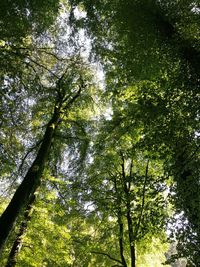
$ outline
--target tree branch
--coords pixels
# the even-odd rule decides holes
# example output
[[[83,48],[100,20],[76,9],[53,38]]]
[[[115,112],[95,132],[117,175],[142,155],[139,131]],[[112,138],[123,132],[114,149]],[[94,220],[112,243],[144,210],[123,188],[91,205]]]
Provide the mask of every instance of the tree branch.
[[[40,140],[35,144],[37,145],[35,145],[29,149],[25,155],[22,159],[21,163],[18,169],[18,172],[20,172],[23,166],[26,159],[32,151],[33,151],[40,145],[43,140],[42,138],[41,140]]]
[[[78,91],[76,93],[63,108],[64,109],[66,110],[67,109],[72,105],[74,101],[78,98],[81,93],[82,89],[86,88],[85,87],[85,86],[81,84],[79,87]],[[65,99],[64,98],[63,102],[67,101]]]
[[[91,253],[96,254],[102,255],[106,256],[110,259],[121,264],[121,266],[123,266],[122,262],[119,260],[115,258],[104,252],[92,251],[91,252]]]
[[[142,195],[142,204],[140,214],[137,225],[136,224],[135,233],[134,235],[136,239],[137,237],[137,236],[141,222],[143,215],[143,213],[145,202],[146,185],[148,176],[149,160],[147,160],[147,162],[145,174],[145,178],[143,186]]]

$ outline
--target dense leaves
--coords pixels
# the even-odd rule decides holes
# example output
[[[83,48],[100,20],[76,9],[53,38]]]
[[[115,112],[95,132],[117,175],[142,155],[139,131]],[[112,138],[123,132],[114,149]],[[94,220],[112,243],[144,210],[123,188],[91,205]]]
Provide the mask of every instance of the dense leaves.
[[[34,33],[40,34],[51,25],[54,21],[57,15],[59,7],[59,1],[51,1],[53,0],[45,1],[14,1],[2,0],[0,6],[1,13],[0,14],[1,19],[0,20],[0,29],[1,41],[4,41],[6,43],[21,42],[23,38]]]
[[[33,173],[23,195],[27,195],[16,214],[16,228],[12,231],[2,258],[3,265],[24,220],[24,213],[31,197],[38,189],[38,195],[31,218],[27,225],[26,234],[21,243],[22,249],[17,258],[18,266],[91,266],[160,266],[165,260],[164,254],[167,250],[167,232],[172,243],[176,245],[177,254],[167,258],[169,263],[179,257],[186,258],[188,266],[199,266],[200,221],[199,166],[199,124],[200,72],[199,63],[200,57],[199,42],[200,10],[198,1],[162,1],[152,0],[144,1],[71,0],[67,1],[2,1],[0,15],[0,57],[1,61],[0,126],[1,195],[5,198],[3,204],[10,201],[10,195],[18,191],[29,173]],[[104,73],[103,82],[98,85],[98,74],[94,70],[100,62]],[[162,252],[156,260],[157,249]],[[26,189],[32,184],[32,189]]]

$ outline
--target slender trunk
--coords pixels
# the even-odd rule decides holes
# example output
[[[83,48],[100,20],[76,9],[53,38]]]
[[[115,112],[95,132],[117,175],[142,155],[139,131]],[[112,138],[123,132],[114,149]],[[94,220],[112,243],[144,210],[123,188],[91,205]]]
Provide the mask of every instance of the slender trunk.
[[[137,238],[140,228],[141,223],[143,216],[143,214],[145,206],[145,200],[146,188],[148,175],[149,161],[148,159],[146,167],[145,176],[142,192],[142,200],[140,212],[138,220],[138,222],[135,228],[135,232],[134,234],[135,238]]]
[[[40,183],[43,172],[53,138],[56,126],[58,125],[60,117],[60,111],[56,106],[52,117],[48,124],[44,135],[43,140],[37,155],[35,159],[27,173],[24,179],[17,189],[14,195],[6,209],[3,213],[0,218],[0,254],[6,241],[13,227],[20,212],[22,211],[23,207],[27,205],[31,197],[40,185]]]
[[[136,267],[136,262],[135,249],[134,234],[132,220],[130,210],[130,203],[127,203],[127,216],[126,214],[128,226],[129,240],[130,247],[131,261],[131,267]]]
[[[114,185],[117,201],[116,200],[117,208],[117,218],[119,229],[119,237],[118,242],[119,240],[120,255],[123,266],[123,267],[127,267],[127,264],[124,255],[124,248],[123,243],[124,233],[124,229],[122,219],[121,201],[121,197],[118,191],[117,182],[116,178],[114,178]]]
[[[125,162],[123,154],[121,154],[122,162],[122,175],[124,191],[126,199],[126,216],[128,227],[129,243],[130,249],[131,263],[131,267],[136,267],[136,263],[135,248],[135,242],[133,226],[132,222],[131,211],[130,192],[130,188],[131,186],[130,181],[130,177],[127,178],[125,172]]]
[[[23,241],[23,238],[27,230],[28,224],[28,223],[31,219],[31,217],[33,209],[33,204],[35,200],[35,195],[33,195],[30,199],[30,200],[26,209],[24,213],[24,219],[20,226],[19,232],[14,242],[10,252],[6,266],[7,267],[13,267],[16,265],[17,261],[17,257],[21,249]]]
[[[118,213],[118,217],[119,233],[119,240],[120,254],[121,260],[124,267],[127,267],[127,265],[124,255],[123,237],[124,230],[123,228],[122,217],[121,217],[122,215],[120,210]]]
[[[40,148],[35,159],[27,173],[24,179],[17,189],[5,211],[3,213],[0,218],[0,255],[2,251],[5,243],[14,225],[19,214],[22,210],[28,203],[30,199],[40,185],[41,179],[45,165],[50,149],[53,139],[55,131],[58,125],[61,120],[60,115],[61,117],[61,107],[64,111],[68,110],[78,97],[80,96],[81,92],[86,86],[82,80],[78,90],[72,98],[58,96],[59,99],[55,106],[53,115],[47,126]],[[61,79],[64,77],[62,75]]]

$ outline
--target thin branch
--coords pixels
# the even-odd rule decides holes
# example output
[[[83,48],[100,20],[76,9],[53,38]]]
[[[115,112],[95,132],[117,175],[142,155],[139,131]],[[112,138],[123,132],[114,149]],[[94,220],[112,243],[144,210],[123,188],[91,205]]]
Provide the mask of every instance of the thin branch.
[[[49,47],[48,47],[34,48],[28,47],[24,47],[20,46],[22,47],[12,46],[13,45],[9,46],[11,48],[17,50],[25,50],[26,52],[30,52],[29,51],[38,53],[39,52],[44,53],[53,57],[59,61],[65,60],[64,59],[59,57],[54,53],[49,51],[53,49]],[[1,45],[0,48],[2,48]]]
[[[59,196],[62,200],[65,206],[66,205],[67,205],[66,197],[62,194],[59,187],[56,182],[52,181],[50,182],[54,185],[53,186],[56,190]]]
[[[125,168],[125,161],[123,153],[120,151],[120,155],[122,160],[121,166],[122,170],[122,176],[125,182],[126,179]]]
[[[55,134],[55,139],[56,137],[66,140],[75,140],[82,141],[86,141],[86,139],[85,138],[81,138],[76,136],[65,136],[61,134]]]
[[[142,195],[142,204],[140,213],[137,225],[136,226],[135,235],[134,235],[136,239],[137,237],[137,236],[141,222],[143,215],[144,207],[145,203],[145,199],[146,187],[148,175],[149,164],[149,160],[147,160],[147,162],[145,174],[145,178],[143,186]]]
[[[106,256],[110,259],[121,264],[121,266],[123,266],[122,262],[119,260],[115,258],[104,252],[92,251],[90,252],[92,253]]]
[[[131,159],[130,170],[130,175],[129,173],[131,179],[132,176],[133,166],[133,159]]]
[[[48,68],[42,64],[33,59],[28,55],[27,58],[32,62],[38,66],[46,70],[53,76],[58,79],[58,76],[52,71]]]
[[[59,61],[63,61],[66,59],[60,58],[55,54],[46,50],[49,50],[46,48],[41,48],[38,50],[42,53],[44,53],[53,57]]]
[[[66,105],[62,108],[66,110],[67,109],[71,106],[76,99],[80,96],[82,89],[86,88],[85,87],[85,86],[81,84],[79,87],[79,89],[75,95],[70,99],[68,103],[66,103]]]
[[[41,140],[40,140],[35,144],[37,145],[35,145],[29,149],[23,158],[19,167],[18,170],[20,172],[23,166],[26,159],[30,153],[40,145],[43,140],[42,138]]]
[[[59,77],[52,71],[45,66],[40,63],[34,59],[32,58],[31,57],[28,53],[24,54],[20,54],[16,51],[9,51],[9,53],[14,54],[14,55],[20,57],[21,59],[22,55],[24,59],[26,58],[30,60],[31,62],[40,67],[46,70],[53,76],[58,79]],[[25,60],[24,63],[27,63]]]
[[[66,69],[57,81],[56,83],[57,87],[56,85],[56,90],[58,94],[59,101],[62,101],[63,103],[68,99],[64,99],[63,91],[62,93],[61,90],[61,83],[64,77],[67,72],[68,68],[66,68]]]

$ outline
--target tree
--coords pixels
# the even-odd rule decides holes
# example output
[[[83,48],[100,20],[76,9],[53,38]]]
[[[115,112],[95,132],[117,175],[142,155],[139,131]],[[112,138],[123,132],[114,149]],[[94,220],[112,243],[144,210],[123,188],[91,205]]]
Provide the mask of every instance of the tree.
[[[120,266],[135,266],[136,262],[136,250],[137,252],[137,262],[142,255],[136,244],[148,241],[145,237],[149,237],[148,244],[156,235],[160,236],[161,230],[164,226],[167,215],[166,206],[167,204],[163,193],[166,189],[165,179],[162,176],[161,166],[153,160],[151,164],[147,160],[147,152],[143,153],[136,148],[139,140],[125,133],[120,132],[119,127],[113,130],[115,123],[114,118],[113,121],[107,121],[107,125],[98,130],[99,136],[91,150],[90,159],[85,168],[86,173],[79,174],[75,180],[71,180],[71,185],[69,191],[61,187],[61,191],[64,192],[64,198],[68,198],[71,191],[74,208],[79,214],[83,214],[84,220],[91,222],[90,216],[94,216],[92,223],[91,232],[87,233],[91,236],[89,251],[106,259],[110,259],[110,264],[114,263]],[[83,246],[89,246],[83,242]],[[103,237],[98,238],[99,234]]]
[[[130,95],[125,98],[128,103],[122,101],[122,109],[127,110],[128,118],[123,117],[117,108],[119,116],[119,122],[129,126],[129,132],[134,120],[138,120],[139,125],[144,125],[143,131],[144,139],[143,145],[159,152],[158,157],[165,158],[165,168],[174,178],[174,182],[177,186],[172,188],[176,191],[176,206],[178,211],[182,210],[187,218],[191,228],[191,238],[187,237],[189,247],[192,243],[193,233],[198,236],[199,223],[198,216],[199,201],[198,170],[197,166],[199,161],[198,150],[199,146],[198,129],[199,110],[198,106],[199,92],[199,48],[198,44],[199,26],[199,4],[195,1],[172,2],[168,1],[143,1],[99,1],[95,3],[88,1],[71,1],[72,7],[71,22],[86,28],[93,41],[94,49],[104,65],[107,77],[107,90],[111,96],[111,101],[115,102],[116,96],[125,94],[128,90]],[[77,21],[73,13],[77,5],[86,12],[85,17]],[[185,195],[185,187],[195,188]],[[195,254],[199,254],[197,247],[192,246]],[[195,256],[193,260],[195,265],[200,263]],[[186,151],[187,156],[180,159]],[[180,167],[179,173],[175,170]],[[191,198],[195,201],[187,201]],[[189,165],[194,166],[188,169]],[[199,236],[196,241],[198,244]]]
[[[14,26],[10,22],[1,44],[3,59],[9,58],[9,65],[4,69],[2,69],[2,86],[4,90],[2,96],[2,103],[8,113],[7,117],[2,113],[5,118],[3,121],[3,135],[8,131],[8,127],[13,124],[14,126],[13,132],[15,137],[13,144],[10,150],[8,148],[8,163],[12,152],[14,156],[11,161],[15,167],[19,167],[21,173],[16,174],[18,184],[21,177],[25,177],[19,186],[5,211],[3,213],[0,220],[1,234],[1,249],[4,244],[17,219],[24,209],[28,209],[28,204],[40,184],[44,169],[49,157],[50,149],[56,141],[57,150],[54,154],[54,160],[60,157],[67,143],[71,148],[75,146],[74,150],[80,148],[82,149],[77,157],[84,157],[84,152],[88,142],[83,124],[84,120],[80,115],[80,110],[76,107],[76,114],[73,110],[76,105],[74,103],[81,93],[82,106],[88,106],[89,94],[81,91],[91,88],[92,80],[92,76],[88,67],[83,67],[84,63],[80,56],[71,56],[71,59],[66,55],[62,58],[60,50],[58,51],[55,43],[50,45],[44,37],[39,37],[39,43],[37,38],[54,20],[58,6],[58,2],[48,4],[54,6],[54,10],[49,11],[49,6],[41,4],[37,6],[26,3],[13,3],[9,5],[9,15],[16,12],[16,21],[22,21],[19,25],[19,31],[17,36],[12,36],[11,28]],[[10,103],[14,100],[17,100],[19,105],[18,121],[13,120],[13,114],[18,108]],[[27,109],[24,113],[28,116],[24,117],[22,111],[24,108],[24,101],[27,101]],[[26,134],[27,144],[21,138],[19,132]],[[2,138],[3,148],[4,153],[6,146],[5,138]],[[84,136],[82,140],[79,132],[79,137],[75,137],[78,130]],[[10,115],[12,119],[12,123],[9,124],[7,119]],[[2,22],[6,21],[7,17],[2,17]],[[23,157],[20,164],[18,156]],[[18,151],[18,155],[14,155],[15,149]],[[43,21],[45,13],[47,20]],[[60,131],[57,130],[59,124]],[[47,13],[50,15],[47,19]],[[21,149],[19,154],[19,146]],[[18,147],[15,146],[19,143]]]
[[[2,37],[0,41],[1,57],[1,104],[0,111],[1,119],[0,154],[2,178],[2,187],[9,187],[13,191],[18,188],[0,221],[7,230],[3,231],[2,244],[17,218],[19,225],[23,213],[35,191],[40,185],[43,174],[48,167],[53,176],[60,175],[63,185],[55,183],[48,186],[57,190],[59,196],[57,200],[59,204],[68,215],[63,217],[70,223],[69,230],[72,240],[71,263],[67,259],[65,264],[80,265],[130,265],[135,266],[135,258],[145,250],[143,239],[148,240],[148,253],[156,242],[152,231],[156,231],[158,224],[165,231],[166,208],[163,202],[166,188],[171,194],[171,201],[174,211],[174,220],[177,216],[181,222],[181,227],[174,226],[178,256],[186,256],[188,265],[194,266],[199,265],[199,144],[199,8],[197,1],[140,1],[89,1],[70,0],[71,10],[69,15],[63,13],[55,20],[59,7],[58,1],[50,1],[46,4],[35,1],[31,4],[23,1],[12,3],[1,2],[9,10],[3,13],[0,19],[0,24],[7,22],[8,28],[1,27]],[[105,82],[101,99],[96,95],[97,91],[90,84],[91,76],[78,55],[82,53],[81,34],[88,33],[92,45],[91,60],[99,60],[102,64],[105,74]],[[110,117],[105,123],[101,115],[91,114],[87,116],[91,99],[85,88],[92,90],[94,94],[92,101],[97,101],[100,106],[106,103],[111,111]],[[65,18],[70,24],[71,39],[66,35],[63,27]],[[158,213],[152,202],[155,198],[159,205]],[[51,258],[47,264],[56,264]],[[12,34],[16,24],[16,36]],[[70,40],[72,45],[65,46]],[[66,164],[66,155],[70,162]],[[91,210],[85,208],[89,205]]]
[[[28,204],[29,200],[33,195],[37,189],[40,185],[40,182],[47,159],[58,125],[61,124],[62,119],[67,117],[69,110],[86,86],[85,82],[85,78],[86,70],[83,69],[81,61],[77,59],[72,59],[66,67],[66,68],[60,76],[59,78],[55,75],[57,79],[54,82],[55,87],[49,87],[51,97],[55,99],[54,102],[54,109],[50,119],[47,124],[45,132],[42,138],[41,144],[35,159],[29,169],[24,179],[16,191],[12,199],[4,213],[2,215],[0,221],[0,228],[2,229],[1,240],[1,249],[5,242],[22,208]]]

